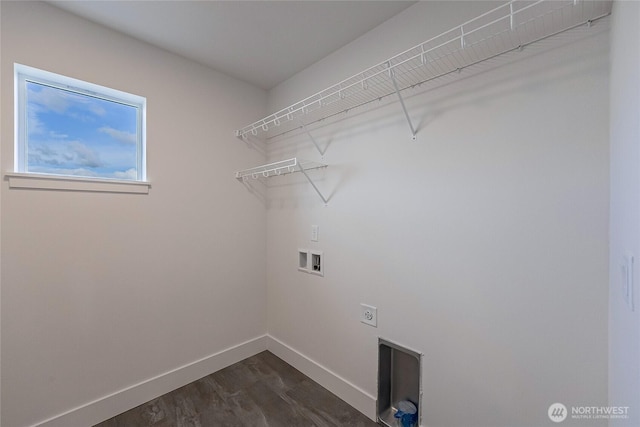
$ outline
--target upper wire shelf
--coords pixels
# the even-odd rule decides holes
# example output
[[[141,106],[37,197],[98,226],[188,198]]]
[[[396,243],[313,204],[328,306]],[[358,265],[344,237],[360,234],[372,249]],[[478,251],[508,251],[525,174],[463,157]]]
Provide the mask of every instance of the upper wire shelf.
[[[594,21],[611,13],[611,0],[512,0],[397,55],[296,103],[236,131],[236,136],[244,140],[250,135],[268,132],[268,138],[273,138],[291,131],[383,98],[395,92],[402,98],[399,92],[517,49],[585,24],[590,25]]]

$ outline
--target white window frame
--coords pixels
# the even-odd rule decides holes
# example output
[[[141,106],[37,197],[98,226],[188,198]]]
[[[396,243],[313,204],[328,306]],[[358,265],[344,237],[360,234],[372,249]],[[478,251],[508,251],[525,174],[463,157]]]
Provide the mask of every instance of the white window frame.
[[[146,98],[95,84],[19,64],[14,64],[14,125],[15,133],[14,156],[14,170],[5,174],[11,188],[34,188],[52,190],[113,192],[136,193],[148,193],[151,184],[147,181],[146,146]],[[80,95],[89,96],[135,107],[138,111],[137,117],[136,166],[137,176],[135,180],[121,180],[104,177],[91,177],[73,176],[58,174],[46,174],[29,172],[27,150],[28,138],[27,129],[26,82],[33,82],[76,93]]]

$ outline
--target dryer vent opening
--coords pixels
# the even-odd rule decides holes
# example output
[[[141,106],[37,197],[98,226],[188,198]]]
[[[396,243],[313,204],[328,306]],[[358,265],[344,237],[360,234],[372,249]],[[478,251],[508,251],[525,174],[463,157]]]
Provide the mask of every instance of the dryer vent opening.
[[[419,427],[421,416],[420,406],[421,398],[421,354],[383,339],[379,339],[379,355],[377,413],[379,423],[390,427],[403,426]],[[402,408],[406,412],[411,412],[411,406],[415,407],[416,415],[403,415]]]

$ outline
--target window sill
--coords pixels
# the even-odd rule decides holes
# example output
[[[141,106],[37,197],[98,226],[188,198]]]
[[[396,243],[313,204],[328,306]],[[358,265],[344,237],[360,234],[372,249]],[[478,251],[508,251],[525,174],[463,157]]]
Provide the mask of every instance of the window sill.
[[[9,184],[9,188],[18,189],[32,189],[66,191],[95,192],[130,193],[139,194],[148,194],[151,186],[150,182],[96,179],[81,177],[70,177],[28,173],[23,173],[9,172],[4,174],[5,178]]]

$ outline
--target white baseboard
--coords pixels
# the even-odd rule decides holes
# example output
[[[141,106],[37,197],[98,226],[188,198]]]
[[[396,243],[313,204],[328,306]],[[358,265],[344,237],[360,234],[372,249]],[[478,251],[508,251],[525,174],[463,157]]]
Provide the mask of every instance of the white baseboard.
[[[277,356],[339,397],[375,422],[377,418],[376,411],[376,398],[350,382],[274,337],[268,334],[267,348],[270,352]]]
[[[91,426],[137,406],[224,368],[261,352],[267,350],[268,336],[263,335],[219,352],[182,366],[75,408],[33,425],[30,427],[54,427]]]
[[[263,335],[159,375],[85,404],[35,424],[29,427],[51,427],[92,426],[153,399],[263,351],[268,350],[342,399],[371,419],[376,420],[376,398],[273,336]]]

